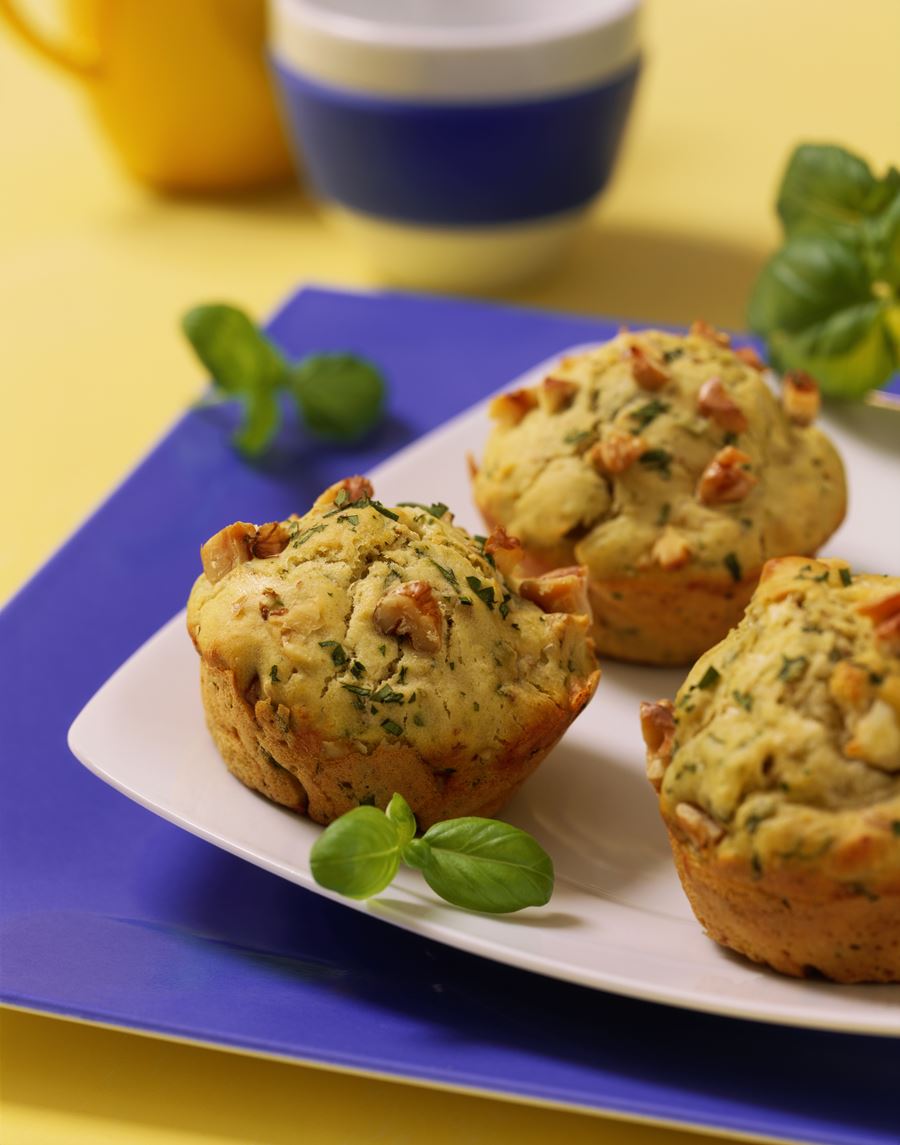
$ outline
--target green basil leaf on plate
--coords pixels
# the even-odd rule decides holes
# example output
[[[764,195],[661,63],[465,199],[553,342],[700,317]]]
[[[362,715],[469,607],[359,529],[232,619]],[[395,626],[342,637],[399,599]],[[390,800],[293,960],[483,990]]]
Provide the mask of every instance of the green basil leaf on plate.
[[[364,899],[380,893],[391,883],[399,868],[401,854],[400,833],[396,824],[381,811],[371,806],[360,806],[346,813],[331,823],[317,840],[310,853],[310,867],[315,881],[325,888],[355,899]]]
[[[417,826],[415,817],[408,803],[399,793],[394,793],[386,809],[385,815],[396,826],[400,846],[403,847],[415,837]]]
[[[494,913],[507,913],[528,907],[546,905],[552,893],[554,877],[552,860],[534,838],[514,826],[500,821],[475,817],[466,817],[439,822],[432,826],[421,839],[412,841],[404,849],[404,861],[420,870],[429,886],[441,897],[452,904],[473,910]]]

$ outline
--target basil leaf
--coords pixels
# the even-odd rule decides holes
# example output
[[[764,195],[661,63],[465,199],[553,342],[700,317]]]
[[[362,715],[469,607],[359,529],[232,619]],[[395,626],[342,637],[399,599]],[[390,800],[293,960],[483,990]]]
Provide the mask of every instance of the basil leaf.
[[[350,354],[320,354],[309,356],[290,369],[289,386],[310,429],[319,436],[337,440],[350,440],[360,437],[376,423],[382,412],[385,394],[385,381],[373,365]]]
[[[828,395],[847,398],[857,397],[887,381],[900,362],[900,349],[891,333],[891,311],[898,305],[871,280],[861,240],[843,241],[832,236],[797,235],[772,257],[757,282],[750,300],[749,321],[752,328],[766,338],[772,362],[779,369],[803,368],[814,375]]]
[[[281,423],[281,412],[277,400],[271,392],[263,390],[249,394],[243,400],[244,410],[241,423],[234,437],[234,443],[245,456],[256,457],[264,450],[276,433]]]
[[[452,904],[469,909],[494,913],[508,913],[529,906],[540,906],[548,902],[552,893],[554,874],[551,859],[534,839],[519,829],[499,821],[474,817],[467,817],[437,823],[428,830],[422,839],[413,839],[403,850],[404,862],[420,869],[428,885],[441,897]]]
[[[402,847],[415,837],[416,831],[416,821],[412,811],[407,802],[400,793],[394,793],[385,812],[387,816],[396,826],[400,845]]]
[[[840,147],[829,145],[801,145],[793,152],[784,175],[777,200],[777,209],[788,235],[804,232],[849,237],[862,221],[877,215],[900,193],[900,173],[892,167],[883,179],[876,178],[864,160]]]
[[[872,275],[876,282],[881,282],[892,288],[896,298],[900,296],[900,194],[899,192],[889,207],[876,218],[865,224],[865,237],[867,245],[867,253]]]
[[[364,899],[379,893],[387,887],[396,875],[400,860],[400,833],[396,824],[377,808],[370,806],[360,806],[346,813],[329,825],[315,843],[310,853],[310,867],[315,881],[324,887],[354,899]]]
[[[283,383],[287,367],[283,357],[244,311],[226,304],[212,304],[195,307],[182,317],[182,328],[198,357],[211,376],[216,387],[232,396],[274,389]]]

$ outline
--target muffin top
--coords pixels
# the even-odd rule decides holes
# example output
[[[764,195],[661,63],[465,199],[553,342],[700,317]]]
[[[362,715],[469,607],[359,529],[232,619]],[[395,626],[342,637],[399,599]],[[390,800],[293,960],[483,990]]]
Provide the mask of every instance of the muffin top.
[[[427,756],[431,750],[518,740],[532,700],[549,698],[569,715],[589,700],[598,677],[581,570],[566,570],[548,586],[544,578],[514,586],[501,569],[512,569],[521,549],[501,531],[490,538],[474,538],[456,525],[446,505],[381,505],[365,478],[349,478],[321,494],[308,514],[259,527],[239,522],[216,535],[201,550],[205,572],[195,582],[188,605],[188,628],[200,653],[214,665],[233,670],[239,691],[271,702],[274,710],[300,711],[323,739],[351,741],[360,752],[401,736]]]
[[[500,395],[490,407],[495,423],[475,484],[476,498],[487,519],[505,526],[543,563],[583,562],[596,580],[661,569],[687,580],[699,571],[725,582],[759,569],[767,557],[813,550],[841,520],[846,496],[841,460],[829,440],[810,424],[818,409],[818,387],[805,375],[788,376],[780,403],[762,378],[763,364],[752,350],[731,350],[727,336],[696,322],[687,337],[658,331],[624,332],[597,350],[565,359],[538,387]]]
[[[659,775],[662,812],[700,845],[716,844],[720,856],[747,859],[755,873],[786,864],[811,865],[844,881],[864,874],[876,882],[892,879],[900,890],[900,578],[852,574],[844,562],[791,557],[770,561],[741,624],[697,662],[675,698],[670,761]],[[648,706],[665,722],[660,704]]]

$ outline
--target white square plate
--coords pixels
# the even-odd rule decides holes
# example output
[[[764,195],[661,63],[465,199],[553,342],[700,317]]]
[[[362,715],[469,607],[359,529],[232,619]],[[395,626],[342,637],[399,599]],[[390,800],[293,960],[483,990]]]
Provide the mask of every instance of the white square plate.
[[[558,881],[549,907],[501,918],[456,909],[439,902],[415,873],[404,870],[384,894],[365,903],[339,901],[436,940],[527,970],[634,997],[731,1016],[801,1026],[884,1035],[900,1033],[900,986],[846,986],[784,978],[722,950],[701,933],[678,884],[653,793],[646,779],[638,715],[639,701],[673,695],[684,673],[607,663],[596,698],[504,812],[504,818],[537,836],[554,859]],[[138,803],[210,842],[322,895],[309,871],[309,851],[321,829],[245,789],[224,767],[206,731],[198,687],[198,663],[180,614],[134,654],[96,694],[70,728],[69,747],[90,770]],[[853,406],[825,425],[844,455],[851,487],[849,518],[827,547],[860,570],[900,573],[900,531],[894,498],[900,493],[899,414]],[[483,526],[471,500],[465,461],[467,451],[479,456],[487,433],[486,402],[452,420],[388,460],[371,475],[379,498],[388,504],[412,498],[450,503],[458,522],[476,533]],[[556,357],[513,382],[512,389],[537,382],[555,365]]]

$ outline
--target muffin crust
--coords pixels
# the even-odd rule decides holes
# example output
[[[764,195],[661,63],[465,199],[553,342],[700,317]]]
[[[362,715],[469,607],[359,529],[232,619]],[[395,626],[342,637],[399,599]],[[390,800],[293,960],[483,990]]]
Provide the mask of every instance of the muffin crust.
[[[195,583],[188,605],[188,628],[202,660],[202,690],[209,728],[228,766],[244,783],[324,824],[362,802],[384,807],[395,790],[405,795],[423,828],[439,819],[468,814],[494,815],[537,765],[592,696],[599,677],[585,613],[547,610],[522,597],[499,569],[487,542],[472,540],[443,505],[385,507],[375,500],[366,479],[352,478],[325,491],[308,514],[259,528],[242,523],[228,527],[203,547],[205,572]]]
[[[841,981],[900,981],[900,578],[852,574],[844,562],[786,558],[769,562],[742,623],[694,665],[673,704],[644,705],[642,716],[648,751],[648,773],[657,790],[681,881],[699,919],[715,940],[791,975],[817,972]]]
[[[537,388],[499,396],[491,406],[495,425],[474,480],[475,498],[487,522],[502,525],[521,539],[533,569],[577,563],[588,567],[598,651],[621,659],[670,664],[689,662],[712,645],[739,619],[767,558],[815,551],[843,519],[846,497],[843,468],[833,445],[811,422],[817,397],[814,382],[788,386],[780,403],[763,379],[756,356],[729,348],[727,336],[698,323],[686,337],[657,331],[625,332],[596,350],[564,360]]]

